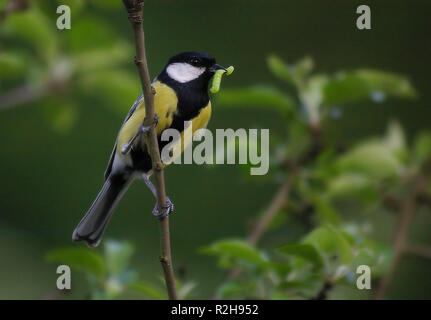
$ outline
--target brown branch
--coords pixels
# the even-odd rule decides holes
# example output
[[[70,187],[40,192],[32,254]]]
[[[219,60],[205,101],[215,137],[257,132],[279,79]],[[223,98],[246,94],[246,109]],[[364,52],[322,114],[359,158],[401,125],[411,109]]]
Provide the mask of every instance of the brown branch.
[[[66,72],[61,72],[55,69],[59,67],[55,64],[53,68],[49,73],[49,75],[44,82],[27,84],[21,86],[13,89],[6,93],[0,96],[0,111],[4,111],[28,103],[32,102],[53,94],[63,93],[67,90],[70,77],[70,73]]]
[[[133,29],[136,48],[136,53],[135,62],[140,76],[145,103],[146,116],[144,121],[145,125],[150,126],[154,121],[155,116],[154,99],[154,93],[151,83],[148,69],[145,46],[145,41],[143,25],[143,10],[144,0],[122,0],[128,13],[129,20]],[[160,233],[161,253],[160,260],[164,273],[169,299],[174,300],[178,299],[176,289],[175,280],[171,257],[169,222],[169,216],[160,220]],[[163,166],[161,162],[157,137],[155,126],[147,133],[147,142],[148,148],[152,161],[152,166],[156,182],[157,195],[157,199],[159,210],[162,211],[166,206],[166,194],[165,190]]]
[[[313,160],[321,153],[325,146],[321,134],[321,127],[317,124],[310,124],[309,127],[312,143],[310,147],[297,162],[287,166],[285,170],[289,171],[282,184],[265,212],[261,216],[259,220],[247,238],[248,243],[255,245],[257,244],[267,227],[276,215],[287,203],[290,191],[295,180],[296,180],[297,172],[301,167]]]
[[[310,299],[313,300],[326,300],[328,297],[329,293],[333,287],[334,286],[334,282],[330,277],[326,277],[324,282],[321,288],[314,298]]]
[[[401,209],[400,218],[394,240],[394,256],[390,264],[388,272],[385,275],[380,281],[375,294],[375,299],[380,300],[385,298],[386,292],[401,259],[403,255],[407,250],[407,240],[409,227],[414,213],[416,210],[418,197],[423,191],[426,184],[426,180],[424,176],[415,177],[414,181],[413,190],[403,203]]]
[[[292,162],[287,159],[281,162],[281,164],[285,169],[289,171],[286,175],[282,184],[266,209],[252,230],[247,238],[247,242],[252,245],[256,245],[259,241],[270,223],[281,209],[287,204],[292,187],[296,179],[299,169],[303,166],[314,160],[322,151],[325,147],[322,136],[320,124],[317,123],[313,124],[309,124],[309,131],[312,142],[309,149],[298,159],[292,163]],[[237,278],[241,273],[241,269],[237,267],[230,270],[226,277],[226,280],[231,280]],[[212,298],[215,299],[219,298],[215,293]]]
[[[264,212],[247,238],[247,242],[252,245],[256,245],[260,239],[270,223],[274,218],[279,211],[287,204],[290,192],[297,175],[297,169],[293,168],[291,172],[285,178],[282,184],[278,190],[276,194],[271,201],[268,207]],[[236,267],[231,270],[227,275],[225,281],[234,279],[238,277],[241,272],[240,268]],[[214,294],[212,298],[217,299],[217,294]]]
[[[261,216],[254,228],[247,238],[247,242],[253,245],[257,244],[270,223],[276,215],[287,203],[290,191],[297,174],[296,169],[294,169],[285,177],[284,181],[270,203],[270,204],[263,214]]]
[[[24,86],[16,88],[0,96],[0,111],[8,110],[19,105],[33,101],[45,96],[48,92],[45,87],[43,87],[32,85],[24,85]]]

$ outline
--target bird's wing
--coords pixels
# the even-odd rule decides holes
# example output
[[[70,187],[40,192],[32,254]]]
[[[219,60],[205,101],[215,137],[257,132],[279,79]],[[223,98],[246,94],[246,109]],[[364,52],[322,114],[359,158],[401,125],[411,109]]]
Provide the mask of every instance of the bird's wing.
[[[144,94],[141,94],[136,100],[129,111],[124,120],[122,126],[127,122],[135,111],[137,107],[141,104],[144,98]],[[106,169],[104,175],[105,180],[108,178],[111,172],[114,160],[117,147],[117,142],[115,142],[109,161]]]

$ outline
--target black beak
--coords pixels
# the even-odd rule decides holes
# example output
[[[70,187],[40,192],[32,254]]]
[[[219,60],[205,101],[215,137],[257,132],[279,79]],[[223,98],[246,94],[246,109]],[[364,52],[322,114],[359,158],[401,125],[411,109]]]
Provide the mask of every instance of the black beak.
[[[213,73],[214,73],[218,70],[223,70],[227,71],[228,70],[224,67],[218,64],[215,64],[209,68],[209,71]]]

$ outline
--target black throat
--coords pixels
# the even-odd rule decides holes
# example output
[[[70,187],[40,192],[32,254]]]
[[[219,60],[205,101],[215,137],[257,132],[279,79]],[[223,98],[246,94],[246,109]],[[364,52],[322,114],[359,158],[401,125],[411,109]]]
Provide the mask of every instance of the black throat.
[[[171,128],[175,128],[181,132],[184,130],[184,121],[188,121],[191,120],[197,116],[203,108],[207,106],[209,102],[208,85],[212,75],[206,72],[205,72],[196,79],[185,83],[181,83],[168,76],[165,68],[156,79],[167,85],[175,91],[178,99],[177,113],[174,116]]]

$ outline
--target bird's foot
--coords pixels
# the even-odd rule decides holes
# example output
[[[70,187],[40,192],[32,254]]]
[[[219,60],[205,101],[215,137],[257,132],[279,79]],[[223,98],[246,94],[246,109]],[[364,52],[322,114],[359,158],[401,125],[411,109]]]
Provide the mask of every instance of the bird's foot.
[[[140,132],[144,133],[147,132],[153,127],[157,126],[159,119],[156,113],[154,116],[153,122],[150,125],[146,126],[143,125],[143,123],[140,127]]]
[[[146,126],[143,124],[139,126],[139,128],[135,134],[128,142],[123,145],[121,150],[122,154],[126,154],[129,153],[136,139],[141,137],[141,134],[149,131],[152,127],[157,125],[158,123],[158,116],[156,115],[154,115],[154,119],[153,123],[147,126]]]
[[[158,204],[157,202],[152,212],[152,214],[162,220],[166,217],[170,215],[174,210],[174,205],[168,197],[166,197],[166,204],[161,211],[160,209],[159,211]]]

